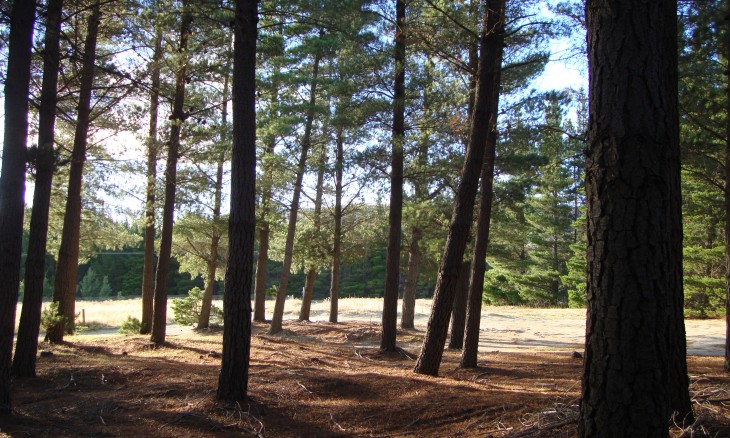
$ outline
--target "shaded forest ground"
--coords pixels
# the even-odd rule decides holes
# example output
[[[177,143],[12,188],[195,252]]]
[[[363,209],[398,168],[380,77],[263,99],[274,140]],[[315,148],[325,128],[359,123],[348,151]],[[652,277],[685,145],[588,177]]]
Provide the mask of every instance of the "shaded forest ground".
[[[420,331],[400,331],[398,340],[404,351],[387,355],[378,351],[379,324],[359,321],[337,324],[287,322],[283,336],[268,336],[266,325],[256,324],[253,340],[249,403],[232,404],[215,401],[221,341],[221,331],[192,332],[170,337],[168,345],[155,349],[144,336],[94,335],[72,337],[70,343],[59,346],[41,345],[38,379],[14,381],[15,416],[0,420],[0,436],[145,436],[178,437],[259,435],[272,437],[317,436],[405,436],[576,437],[576,422],[582,360],[569,353],[529,352],[483,353],[477,370],[458,369],[459,352],[446,351],[440,378],[419,376],[410,372],[424,332]],[[730,377],[722,372],[722,357],[691,356],[689,364],[695,408],[700,420],[692,430],[672,429],[672,436],[705,436],[730,437]]]

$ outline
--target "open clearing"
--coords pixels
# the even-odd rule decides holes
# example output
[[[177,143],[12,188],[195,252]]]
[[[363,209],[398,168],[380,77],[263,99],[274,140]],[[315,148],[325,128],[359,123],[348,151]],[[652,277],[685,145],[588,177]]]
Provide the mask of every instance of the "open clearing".
[[[15,416],[0,420],[0,436],[149,436],[174,437],[223,436],[400,436],[575,437],[582,360],[573,356],[573,351],[582,351],[584,310],[489,307],[484,312],[480,368],[471,371],[458,369],[459,351],[446,351],[438,378],[415,375],[411,370],[422,339],[430,302],[418,302],[417,331],[398,331],[401,353],[385,354],[378,350],[380,322],[379,300],[344,299],[341,305],[341,323],[291,321],[298,310],[298,300],[289,300],[284,333],[276,336],[266,335],[267,324],[254,324],[249,401],[240,405],[215,401],[221,346],[221,330],[199,332],[172,326],[165,347],[153,347],[146,337],[117,335],[108,330],[69,337],[68,343],[59,346],[41,345],[37,379],[14,381]],[[689,356],[689,369],[696,414],[701,418],[692,436],[730,437],[730,376],[722,372],[723,320],[687,321],[691,348],[708,348],[702,355]],[[126,301],[101,303],[80,303],[88,318],[114,327],[111,314],[123,321],[134,306]],[[326,319],[327,302],[314,304],[313,321]],[[683,430],[674,426],[672,436],[679,436]]]

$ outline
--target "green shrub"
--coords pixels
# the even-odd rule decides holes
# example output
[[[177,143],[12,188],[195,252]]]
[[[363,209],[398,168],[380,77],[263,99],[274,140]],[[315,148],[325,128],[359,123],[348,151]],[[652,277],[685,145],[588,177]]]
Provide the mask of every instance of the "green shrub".
[[[197,324],[201,310],[204,291],[197,287],[195,287],[188,292],[188,297],[180,299],[174,299],[172,302],[173,318],[176,323],[182,325],[193,325]],[[210,325],[222,325],[223,319],[223,310],[213,305],[211,305]]]
[[[59,314],[59,302],[51,302],[46,308],[42,310],[41,317],[40,325],[46,332],[50,328],[57,325],[65,320],[64,316]]]
[[[122,324],[119,329],[119,333],[127,335],[132,335],[139,334],[141,329],[141,325],[140,320],[129,315],[125,321]]]

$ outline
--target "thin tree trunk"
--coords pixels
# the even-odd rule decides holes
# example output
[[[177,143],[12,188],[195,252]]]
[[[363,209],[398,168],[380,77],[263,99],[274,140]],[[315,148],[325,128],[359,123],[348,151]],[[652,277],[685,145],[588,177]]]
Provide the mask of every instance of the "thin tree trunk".
[[[24,292],[22,309],[19,323],[17,341],[11,372],[14,376],[24,378],[35,376],[42,303],[50,203],[53,175],[55,168],[54,144],[58,78],[60,54],[59,46],[63,0],[50,0],[47,4],[45,39],[43,55],[44,64],[38,127],[38,152],[35,158],[35,184],[29,234],[28,250],[25,267]]]
[[[54,286],[53,301],[59,303],[59,315],[63,316],[63,321],[48,329],[46,339],[51,342],[62,342],[65,332],[73,333],[75,318],[75,302],[79,253],[81,215],[83,168],[86,158],[87,136],[90,123],[90,112],[92,91],[95,71],[95,56],[101,11],[98,0],[94,5],[89,16],[86,40],[84,45],[83,62],[77,119],[70,167],[67,198],[62,235],[57,264]]]
[[[302,183],[306,167],[307,155],[311,145],[311,133],[315,114],[316,92],[321,55],[317,53],[314,59],[308,111],[305,126],[305,131],[303,136],[301,153],[299,159],[289,218],[284,258],[276,299],[275,306],[269,333],[275,334],[281,331],[285,302],[293,255],[293,249]]]
[[[726,105],[726,133],[725,156],[725,189],[724,193],[725,209],[725,246],[726,268],[725,282],[726,294],[725,304],[726,314],[726,333],[725,344],[724,371],[730,374],[730,9],[725,14],[726,38],[726,61],[728,65],[725,71],[727,76]]]
[[[587,205],[587,262],[588,312],[579,432],[581,437],[667,436],[670,419],[683,391],[688,396],[683,318],[680,307],[682,290],[681,253],[681,223],[679,177],[679,126],[677,98],[677,3],[673,0],[646,3],[627,0],[596,0],[587,2],[590,116],[586,179]],[[686,412],[679,412],[680,421]]]
[[[460,365],[464,368],[472,368],[477,367],[478,348],[480,329],[480,324],[487,251],[489,240],[493,193],[494,172],[496,152],[496,147],[498,140],[497,122],[499,105],[501,74],[501,68],[492,73],[496,76],[493,81],[494,85],[490,124],[485,153],[485,163],[480,174],[480,207],[478,217],[476,238],[474,248],[467,303],[467,311],[463,350]],[[504,19],[500,28],[495,31],[500,39],[497,66],[501,67],[503,54],[504,44]]]
[[[319,237],[321,230],[321,213],[324,183],[324,178],[326,159],[326,147],[323,147],[318,165],[317,182],[314,212],[314,221],[315,235]],[[307,273],[299,318],[300,321],[308,321],[310,317],[310,312],[313,293],[317,270],[316,266],[311,266]],[[322,245],[318,237],[316,242],[311,242],[315,245]]]
[[[343,126],[338,126],[336,132],[336,151],[335,174],[335,198],[334,221],[333,252],[332,274],[330,290],[330,316],[329,321],[332,323],[338,323],[338,303],[340,292],[341,245],[342,231],[342,188],[344,160],[344,143]]]
[[[152,326],[154,288],[155,272],[154,274],[156,222],[155,209],[157,169],[156,169],[159,152],[157,137],[158,115],[160,88],[160,79],[161,71],[160,64],[162,57],[162,30],[158,29],[155,38],[155,47],[151,67],[150,117],[149,124],[147,152],[147,175],[144,242],[144,258],[142,286],[142,316],[140,334],[149,334]]]
[[[256,226],[255,212],[256,196],[255,190],[256,178],[256,84],[255,80],[257,23],[257,0],[235,0],[234,41],[233,106],[233,151],[231,167],[231,198],[229,228],[229,254],[225,282],[224,307],[224,328],[222,362],[217,393],[218,400],[246,401],[247,395],[251,334],[251,298]]]
[[[403,292],[401,319],[401,328],[406,329],[413,329],[414,327],[416,297],[418,278],[420,269],[421,253],[419,244],[422,237],[422,231],[415,225],[411,231],[411,242],[409,252],[408,269]]]
[[[225,153],[221,152],[218,162],[217,169],[213,213],[213,223],[209,258],[207,262],[207,274],[204,294],[202,300],[200,313],[197,326],[198,329],[204,329],[209,327],[212,302],[212,298],[216,283],[216,274],[218,266],[218,257],[220,236],[221,203],[223,184],[223,167],[225,163]],[[221,118],[223,129],[227,129],[227,106],[229,90],[229,77],[226,73],[224,80],[223,94],[224,98],[221,106],[222,114]],[[225,143],[227,136],[223,133],[220,140]]]
[[[0,415],[11,415],[11,378],[10,373],[16,308],[19,290],[22,243],[22,233],[24,209],[25,179],[25,166],[27,147],[28,121],[28,101],[33,28],[35,17],[35,0],[16,0],[13,4],[10,17],[10,29],[7,72],[5,86],[5,119],[2,170],[0,177],[0,255],[0,271],[3,275],[3,280],[0,284],[0,326],[3,330],[0,334]]]
[[[396,351],[397,323],[397,307],[400,272],[400,264],[403,194],[403,149],[405,138],[405,73],[406,51],[405,43],[406,7],[404,0],[396,0],[395,48],[394,52],[395,70],[393,112],[391,174],[391,186],[389,212],[389,230],[386,263],[385,287],[383,301],[381,349],[385,351]]]
[[[186,59],[181,59],[175,74],[175,92],[171,117],[169,146],[165,174],[165,194],[163,210],[161,240],[155,282],[153,322],[151,336],[151,341],[157,344],[165,343],[167,304],[167,292],[168,276],[171,253],[176,190],[177,186],[177,165],[180,143],[181,126],[185,119],[184,107],[185,95],[185,85],[187,69],[187,46],[192,22],[192,17],[188,9],[188,2],[184,0],[182,4],[183,9],[181,22],[178,53]]]
[[[485,0],[486,15],[480,37],[481,41],[476,98],[469,138],[469,143],[462,173],[462,178],[457,189],[456,198],[445,249],[438,275],[430,317],[421,352],[417,361],[414,371],[421,374],[437,375],[442,356],[458,280],[458,276],[473,220],[474,203],[484,158],[492,106],[490,101],[493,96],[494,84],[494,70],[499,68],[497,61],[499,54],[499,38],[496,33],[488,30],[500,28],[503,17],[503,0]]]
[[[464,261],[461,268],[457,285],[457,289],[451,314],[451,333],[448,348],[453,349],[461,350],[463,346],[464,334],[467,306],[467,299],[469,291],[469,281],[471,261]]]

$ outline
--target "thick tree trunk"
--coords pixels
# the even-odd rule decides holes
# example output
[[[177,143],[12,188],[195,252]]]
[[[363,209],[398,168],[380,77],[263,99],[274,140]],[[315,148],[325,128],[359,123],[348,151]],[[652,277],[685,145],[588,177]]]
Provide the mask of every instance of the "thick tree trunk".
[[[405,138],[405,96],[406,28],[406,6],[404,0],[396,0],[395,48],[394,52],[395,70],[393,110],[391,173],[391,184],[389,214],[389,230],[386,263],[385,287],[383,301],[381,349],[385,351],[396,351],[397,323],[397,306],[400,275],[400,264],[403,194],[403,150]]]
[[[165,172],[165,194],[163,210],[161,238],[155,282],[153,320],[151,336],[151,341],[157,344],[165,343],[167,311],[167,293],[168,275],[171,253],[175,203],[177,183],[177,165],[180,143],[181,128],[186,116],[184,110],[186,73],[187,73],[187,47],[192,20],[187,1],[183,1],[182,6],[183,10],[181,22],[178,53],[186,59],[179,59],[180,64],[175,72],[175,92],[171,117],[169,146]]]
[[[448,348],[453,349],[461,350],[463,346],[465,321],[466,320],[467,300],[469,289],[469,281],[471,261],[464,261],[460,269],[456,294],[453,305],[451,315],[451,323],[450,338]]]
[[[587,270],[588,314],[579,431],[582,437],[667,436],[670,417],[683,393],[688,393],[681,307],[681,226],[679,176],[679,125],[677,107],[677,52],[676,1],[668,0],[646,3],[627,0],[594,0],[587,3],[590,114],[586,180],[587,202]]]
[[[323,146],[318,165],[317,181],[314,212],[314,226],[316,235],[319,236],[321,229],[321,213],[324,184],[324,179],[326,159],[326,148]],[[308,321],[310,317],[310,312],[313,293],[315,280],[316,280],[317,268],[313,266],[308,269],[305,284],[305,288],[302,300],[299,318],[300,321]],[[317,241],[311,243],[315,245],[322,245],[318,238]]]
[[[147,168],[146,173],[147,177],[145,215],[143,276],[142,283],[142,316],[140,334],[149,334],[152,326],[155,270],[155,249],[156,223],[155,209],[157,169],[156,169],[159,152],[157,137],[158,113],[160,89],[160,77],[161,71],[160,64],[162,57],[162,30],[158,29],[155,38],[155,47],[151,67],[150,114],[147,151]]]
[[[491,114],[495,75],[494,71],[500,67],[497,63],[500,49],[500,37],[495,33],[488,30],[501,28],[504,0],[485,0],[486,13],[480,39],[481,41],[475,106],[469,138],[469,144],[462,172],[462,178],[457,189],[456,198],[445,249],[438,275],[430,317],[422,349],[416,364],[414,371],[421,374],[437,375],[442,356],[447,333],[449,320],[458,281],[458,275],[469,236],[473,219],[474,202],[477,191],[481,169],[483,164]]]
[[[422,237],[422,231],[415,225],[411,231],[411,240],[409,254],[408,269],[404,286],[403,294],[401,318],[401,328],[406,329],[414,329],[415,307],[418,278],[420,269],[421,252],[419,244]]]
[[[207,262],[207,274],[205,288],[201,305],[201,309],[197,325],[197,329],[204,329],[209,327],[212,302],[212,298],[216,283],[216,276],[218,265],[218,256],[220,237],[220,230],[221,208],[223,184],[223,169],[225,162],[225,154],[221,152],[217,165],[213,213],[213,223],[211,233],[211,243],[209,251],[209,258]],[[223,129],[226,129],[228,116],[227,107],[229,92],[229,77],[227,73],[224,79],[223,95],[224,97],[221,107],[222,116],[221,119]],[[221,134],[221,141],[225,143],[227,136],[226,134]]]
[[[316,94],[320,60],[321,56],[318,52],[314,58],[312,78],[310,89],[309,105],[302,142],[302,147],[299,159],[289,218],[283,265],[276,297],[275,306],[269,333],[275,334],[281,331],[285,302],[293,255],[293,250],[302,184],[306,166],[307,155],[311,145],[311,134],[315,114]]]
[[[101,11],[98,0],[93,7],[88,21],[87,34],[84,46],[83,61],[77,120],[69,174],[68,191],[61,242],[57,262],[53,296],[53,301],[59,303],[58,311],[63,317],[63,321],[48,329],[46,339],[51,342],[62,342],[65,332],[73,333],[75,314],[75,302],[79,253],[82,193],[83,169],[86,159],[87,136],[90,123],[90,113],[92,92],[95,70],[95,56]]]
[[[256,185],[256,85],[255,81],[257,22],[257,0],[235,0],[233,95],[233,153],[231,167],[231,198],[229,228],[229,253],[225,281],[223,350],[217,397],[222,400],[243,401],[247,398],[247,392],[251,334],[251,298],[256,226],[255,221]]]
[[[7,72],[5,86],[5,122],[2,167],[0,178],[0,256],[0,271],[4,277],[0,285],[0,364],[0,415],[9,415],[11,411],[11,378],[10,374],[15,316],[19,290],[23,226],[25,183],[25,172],[28,126],[28,104],[33,27],[35,18],[35,0],[14,0],[11,12]]]
[[[53,174],[55,169],[55,160],[54,145],[57,93],[60,53],[59,46],[63,0],[50,0],[47,4],[45,37],[43,56],[44,64],[38,127],[38,151],[35,160],[35,184],[29,234],[28,250],[25,267],[23,304],[19,323],[17,341],[11,372],[17,377],[35,377],[36,361],[42,304],[50,204]]]
[[[338,126],[336,132],[336,151],[335,174],[335,198],[334,221],[333,252],[332,273],[330,291],[330,316],[329,321],[332,323],[338,323],[338,303],[340,291],[341,246],[342,230],[342,219],[343,215],[342,206],[343,173],[344,161],[344,138],[342,126]]]
[[[467,303],[467,311],[463,352],[460,365],[464,368],[473,368],[477,366],[478,347],[480,330],[480,323],[487,250],[489,239],[493,194],[493,188],[496,147],[498,139],[497,124],[501,78],[501,68],[495,71],[494,85],[491,116],[485,154],[485,162],[480,175],[480,207],[478,216],[476,237],[473,255],[473,261],[470,276]],[[500,39],[497,65],[501,67],[504,47],[504,20],[501,28],[497,30],[497,34]]]

